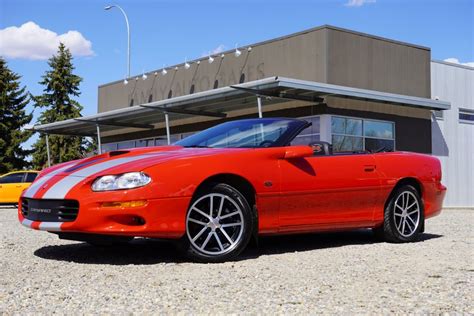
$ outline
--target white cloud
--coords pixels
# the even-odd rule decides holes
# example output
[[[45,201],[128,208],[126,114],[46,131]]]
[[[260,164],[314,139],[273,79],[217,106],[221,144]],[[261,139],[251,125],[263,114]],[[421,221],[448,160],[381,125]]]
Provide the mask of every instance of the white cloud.
[[[354,7],[359,7],[364,5],[367,4],[375,3],[377,1],[375,0],[348,0],[348,1],[345,5],[345,6]]]
[[[226,51],[226,46],[222,44],[221,44],[215,48],[211,51],[211,54],[218,54],[224,51],[225,49]]]
[[[228,48],[223,44],[221,44],[212,50],[208,52],[202,53],[201,57],[205,57],[209,55],[216,55],[226,50]]]
[[[460,59],[454,58],[448,58],[443,60],[446,62],[447,62],[463,65],[471,67],[474,67],[474,61],[472,62],[461,63],[459,60]]]
[[[4,29],[0,29],[0,55],[7,58],[18,59],[43,60],[49,58],[56,52],[60,42],[64,43],[65,46],[70,49],[71,53],[75,56],[90,56],[94,54],[92,50],[92,43],[83,36],[80,32],[72,30],[60,35],[50,30],[42,28],[30,20],[19,27],[14,26],[8,27]]]

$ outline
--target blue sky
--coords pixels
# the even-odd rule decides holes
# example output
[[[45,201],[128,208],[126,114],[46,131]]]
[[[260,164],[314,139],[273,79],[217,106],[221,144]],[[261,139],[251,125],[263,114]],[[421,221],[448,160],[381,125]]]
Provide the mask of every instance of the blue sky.
[[[75,61],[76,73],[84,78],[81,88],[82,94],[78,100],[84,107],[83,115],[95,114],[97,110],[97,93],[98,85],[124,78],[126,71],[126,31],[124,19],[118,10],[104,11],[103,7],[108,4],[118,4],[124,8],[129,17],[132,34],[132,75],[160,68],[163,64],[171,65],[196,58],[219,47],[230,49],[237,43],[241,46],[325,24],[332,25],[430,47],[433,59],[457,58],[461,63],[474,62],[474,0],[390,0],[262,1],[183,1],[119,0],[111,1],[73,0],[64,1],[56,0],[0,0],[0,30],[10,27],[19,27],[27,22],[34,22],[39,28],[52,31],[59,35],[74,30],[80,33]],[[48,68],[46,60],[42,59],[31,60],[31,54],[42,45],[38,44],[31,48],[25,37],[14,45],[26,45],[27,50],[17,54],[17,58],[7,57],[10,68],[22,76],[22,83],[34,94],[40,94],[43,88],[37,83]],[[8,42],[0,37],[3,53]],[[85,47],[88,40],[91,46]],[[43,49],[42,54],[49,54]]]

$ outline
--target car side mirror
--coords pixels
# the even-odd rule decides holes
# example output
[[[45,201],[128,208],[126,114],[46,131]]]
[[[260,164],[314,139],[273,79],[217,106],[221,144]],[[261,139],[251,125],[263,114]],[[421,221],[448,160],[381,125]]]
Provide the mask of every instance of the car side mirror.
[[[284,159],[291,159],[308,157],[313,156],[313,151],[311,147],[307,146],[287,146],[289,147],[285,147]]]

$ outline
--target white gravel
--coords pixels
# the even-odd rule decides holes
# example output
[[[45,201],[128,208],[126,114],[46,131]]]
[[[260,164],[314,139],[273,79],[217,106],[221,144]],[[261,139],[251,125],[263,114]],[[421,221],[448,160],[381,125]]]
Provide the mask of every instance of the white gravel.
[[[138,239],[128,246],[106,249],[94,248],[83,243],[59,240],[55,235],[23,228],[17,221],[15,209],[0,209],[0,274],[0,314],[100,314],[201,313],[288,314],[323,314],[456,313],[474,314],[473,294],[474,254],[473,239],[474,210],[445,210],[440,217],[428,220],[423,241],[409,244],[392,244],[375,242],[370,231],[292,236],[268,238],[261,240],[259,247],[247,250],[239,261],[220,264],[198,264],[182,261],[171,244]]]

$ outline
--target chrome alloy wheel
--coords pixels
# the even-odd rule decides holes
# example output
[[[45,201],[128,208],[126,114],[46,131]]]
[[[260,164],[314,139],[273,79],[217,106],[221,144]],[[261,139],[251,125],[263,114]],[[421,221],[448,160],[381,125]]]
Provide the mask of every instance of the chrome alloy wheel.
[[[394,222],[398,233],[404,237],[409,237],[414,234],[418,227],[420,220],[421,209],[418,200],[415,195],[415,194],[409,191],[404,191],[396,198],[394,205]]]
[[[242,210],[234,199],[226,195],[218,193],[211,193],[201,197],[192,204],[187,215],[186,222],[186,228],[187,236],[190,242],[198,251],[208,255],[220,255],[225,254],[231,251],[238,245],[242,238],[244,229],[244,219]]]

